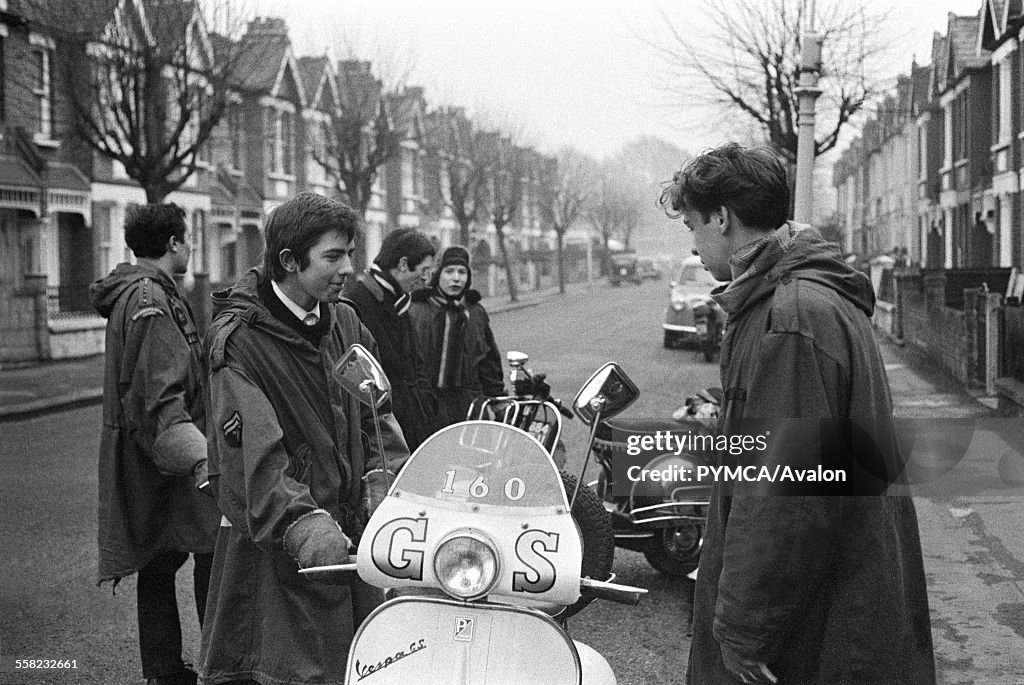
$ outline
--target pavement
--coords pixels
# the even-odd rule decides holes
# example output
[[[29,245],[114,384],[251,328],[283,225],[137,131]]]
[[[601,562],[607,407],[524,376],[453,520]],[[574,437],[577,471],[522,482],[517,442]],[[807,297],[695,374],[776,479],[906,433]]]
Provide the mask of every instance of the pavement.
[[[19,420],[102,402],[102,397],[105,355],[101,354],[85,358],[49,361],[30,365],[0,365],[0,422]],[[518,302],[510,302],[506,296],[484,298],[481,303],[491,315],[538,305],[558,295],[557,287],[518,294]],[[584,284],[571,284],[566,287],[572,291],[596,286]]]

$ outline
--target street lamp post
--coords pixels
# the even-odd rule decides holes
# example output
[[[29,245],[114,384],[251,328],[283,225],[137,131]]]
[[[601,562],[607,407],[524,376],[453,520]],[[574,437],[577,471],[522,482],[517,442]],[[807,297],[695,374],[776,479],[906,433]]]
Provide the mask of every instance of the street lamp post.
[[[823,35],[815,33],[806,33],[803,38],[801,51],[800,82],[795,91],[799,101],[797,162],[794,213],[794,220],[801,223],[811,223],[813,215],[813,175],[815,155],[815,102],[822,92],[818,85],[818,80],[821,69],[821,59]]]

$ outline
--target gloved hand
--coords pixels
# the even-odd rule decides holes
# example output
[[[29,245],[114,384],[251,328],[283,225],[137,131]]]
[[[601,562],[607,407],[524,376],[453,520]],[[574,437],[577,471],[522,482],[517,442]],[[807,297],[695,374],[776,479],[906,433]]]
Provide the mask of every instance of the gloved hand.
[[[773,685],[778,682],[778,678],[772,673],[764,662],[741,655],[725,644],[721,644],[721,651],[725,667],[731,673],[736,676],[745,684],[768,684]]]
[[[214,496],[213,489],[210,484],[210,480],[208,470],[208,459],[201,459],[196,464],[193,470],[193,478],[196,489],[201,493],[212,497]]]
[[[348,549],[351,543],[338,524],[325,510],[317,509],[299,518],[286,530],[283,539],[285,549],[297,562],[300,569],[348,563],[349,559]],[[352,574],[340,571],[336,573],[317,573],[310,577],[316,581],[331,584],[349,584]]]

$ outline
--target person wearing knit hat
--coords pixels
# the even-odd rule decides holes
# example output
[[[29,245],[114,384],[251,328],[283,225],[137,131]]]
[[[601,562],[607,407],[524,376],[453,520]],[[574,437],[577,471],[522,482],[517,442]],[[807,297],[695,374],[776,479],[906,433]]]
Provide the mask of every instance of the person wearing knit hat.
[[[501,396],[506,395],[500,354],[478,291],[471,289],[472,275],[469,252],[464,247],[456,245],[445,249],[431,279],[430,287],[413,293],[410,313],[419,349],[438,400],[440,425],[448,425],[465,420],[472,401],[478,396]]]

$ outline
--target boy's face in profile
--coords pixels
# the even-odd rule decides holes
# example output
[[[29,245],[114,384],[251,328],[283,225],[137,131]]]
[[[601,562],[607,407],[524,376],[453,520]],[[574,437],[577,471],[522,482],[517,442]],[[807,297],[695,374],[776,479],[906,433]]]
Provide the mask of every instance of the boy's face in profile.
[[[684,201],[684,205],[681,214],[684,223],[693,234],[695,248],[694,253],[698,255],[705,267],[716,279],[723,282],[732,280],[732,272],[729,263],[729,242],[723,228],[724,222],[728,216],[728,210],[724,207],[709,212],[707,218],[699,211]]]
[[[307,309],[312,308],[314,302],[335,302],[341,293],[347,278],[353,271],[351,259],[355,249],[354,242],[340,231],[328,231],[322,235],[318,241],[309,249],[309,263],[306,268],[289,274],[295,281],[297,293],[302,300],[295,303]]]

